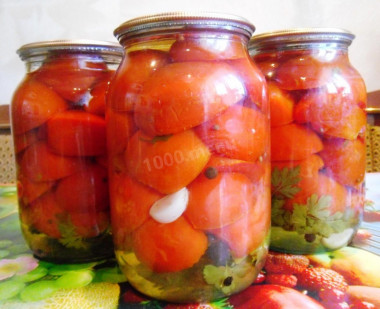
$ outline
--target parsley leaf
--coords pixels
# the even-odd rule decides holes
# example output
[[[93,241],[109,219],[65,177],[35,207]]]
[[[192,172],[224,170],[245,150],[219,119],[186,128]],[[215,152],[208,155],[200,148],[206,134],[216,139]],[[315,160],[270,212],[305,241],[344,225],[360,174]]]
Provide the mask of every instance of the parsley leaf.
[[[297,194],[301,189],[297,185],[301,178],[299,177],[300,169],[300,165],[290,169],[286,167],[280,170],[276,166],[273,170],[271,174],[272,195],[279,198],[293,198],[295,194]]]

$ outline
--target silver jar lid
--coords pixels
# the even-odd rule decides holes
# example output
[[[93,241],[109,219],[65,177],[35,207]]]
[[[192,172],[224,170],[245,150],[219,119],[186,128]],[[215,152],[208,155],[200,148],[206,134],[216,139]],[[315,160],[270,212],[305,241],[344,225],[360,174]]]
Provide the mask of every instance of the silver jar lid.
[[[117,43],[105,41],[89,40],[81,39],[83,40],[61,40],[47,41],[37,42],[26,44],[22,46],[17,50],[17,54],[19,55],[22,60],[32,57],[37,56],[42,56],[57,51],[77,53],[92,53],[102,55],[110,55],[115,56],[122,57],[124,51],[121,45]]]
[[[166,13],[143,16],[129,20],[120,25],[114,32],[115,37],[121,42],[126,37],[133,37],[137,35],[148,34],[169,31],[194,29],[201,30],[221,30],[229,32],[242,34],[250,38],[255,30],[254,25],[244,18],[239,16],[221,13],[205,12],[191,13],[193,12],[170,12]]]
[[[352,42],[355,37],[355,35],[348,31],[343,29],[337,28],[297,28],[293,29],[288,29],[264,33],[256,35],[252,37],[249,43],[249,49],[254,49],[258,47],[269,47],[279,45],[291,44],[310,43],[335,43],[342,44],[349,46]]]

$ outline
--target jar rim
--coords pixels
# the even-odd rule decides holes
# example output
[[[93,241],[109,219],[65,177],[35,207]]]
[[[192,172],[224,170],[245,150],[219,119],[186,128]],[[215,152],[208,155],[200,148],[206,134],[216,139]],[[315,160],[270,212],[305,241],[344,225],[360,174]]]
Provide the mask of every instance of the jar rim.
[[[122,57],[124,50],[120,44],[116,42],[83,39],[69,40],[62,40],[42,41],[29,43],[21,46],[16,52],[20,57],[23,61],[24,60],[31,57],[45,55],[53,51],[64,51],[74,53],[76,52],[81,53],[96,53],[102,55],[110,55]]]
[[[154,14],[141,16],[128,20],[115,29],[114,32],[115,37],[121,42],[126,37],[132,37],[138,35],[161,31],[197,29],[198,30],[214,30],[223,29],[223,30],[235,33],[240,33],[250,38],[255,30],[255,26],[249,21],[243,17],[231,14],[202,11],[196,12],[177,11],[173,12]]]
[[[355,35],[349,31],[341,28],[321,28],[297,28],[280,30],[262,33],[254,36],[250,39],[249,45],[249,49],[255,48],[259,46],[272,46],[284,44],[288,44],[317,43],[336,43],[345,44],[346,46],[350,45],[355,37]]]

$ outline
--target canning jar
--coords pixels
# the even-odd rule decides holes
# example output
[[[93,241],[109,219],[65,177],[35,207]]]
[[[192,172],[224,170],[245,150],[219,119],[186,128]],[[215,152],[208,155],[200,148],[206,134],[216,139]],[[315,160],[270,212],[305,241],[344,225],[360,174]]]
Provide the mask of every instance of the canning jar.
[[[268,95],[271,112],[271,155],[272,215],[271,249],[296,253],[310,253],[337,249],[347,245],[353,237],[360,223],[364,199],[364,178],[365,168],[366,88],[362,78],[354,67],[349,63],[348,48],[355,36],[345,30],[337,29],[315,28],[311,29],[295,29],[261,34],[253,37],[249,46],[250,53],[268,81]]]
[[[128,280],[136,289],[154,298],[178,302],[207,301],[238,292],[252,283],[262,266],[267,251],[270,214],[269,122],[265,78],[249,57],[247,43],[254,29],[253,25],[240,17],[207,13],[200,14],[184,13],[164,13],[132,19],[119,26],[114,33],[125,49],[125,56],[111,84],[107,97],[107,131],[109,158],[112,226],[117,259]]]
[[[75,263],[100,259],[113,255],[112,237],[110,230],[110,224],[106,145],[105,94],[109,82],[122,58],[123,50],[119,44],[100,41],[80,40],[64,40],[31,43],[21,47],[17,52],[26,65],[27,74],[14,92],[11,107],[12,130],[16,157],[19,206],[22,232],[34,255],[41,259],[56,262]]]

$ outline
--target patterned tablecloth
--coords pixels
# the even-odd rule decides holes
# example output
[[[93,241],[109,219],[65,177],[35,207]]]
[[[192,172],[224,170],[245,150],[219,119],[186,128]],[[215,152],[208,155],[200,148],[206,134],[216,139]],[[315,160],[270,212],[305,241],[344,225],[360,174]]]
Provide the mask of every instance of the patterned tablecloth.
[[[180,305],[170,304],[147,298],[137,292],[129,285],[113,259],[83,264],[60,265],[39,261],[33,257],[25,243],[21,234],[17,209],[17,194],[15,186],[0,186],[0,308],[10,309],[15,308],[73,308],[77,309],[112,308],[220,308],[263,308],[261,303],[273,303],[270,308],[339,308],[323,304],[318,291],[307,291],[297,285],[293,288],[284,288],[271,284],[266,281],[265,275],[260,277],[258,281],[246,290],[239,294],[207,304]],[[363,222],[367,230],[361,230],[354,243],[355,248],[350,246],[328,254],[307,256],[311,264],[335,270],[343,275],[349,286],[348,290],[341,302],[345,302],[355,309],[355,299],[371,301],[375,308],[380,308],[380,250],[376,255],[357,247],[363,247],[376,253],[378,237],[373,227],[380,224],[380,222]],[[367,198],[372,201],[369,211],[380,208],[380,173],[367,174]],[[371,213],[367,213],[367,221],[376,221],[380,219]],[[347,265],[342,268],[335,265]],[[310,297],[316,301],[309,302]]]

